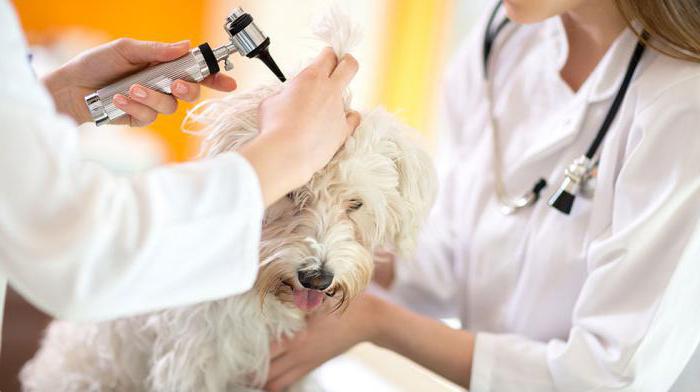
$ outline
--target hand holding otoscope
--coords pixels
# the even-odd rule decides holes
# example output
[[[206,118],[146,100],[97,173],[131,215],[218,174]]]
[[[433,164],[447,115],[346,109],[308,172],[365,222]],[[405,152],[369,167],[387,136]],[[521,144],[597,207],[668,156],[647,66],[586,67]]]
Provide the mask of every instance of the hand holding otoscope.
[[[200,82],[210,75],[214,75],[220,71],[219,62],[224,61],[225,70],[231,70],[233,66],[228,57],[235,52],[247,57],[260,59],[281,81],[286,81],[284,76],[272,58],[268,49],[270,40],[255,24],[251,15],[246,13],[240,8],[236,8],[226,19],[224,27],[230,38],[230,43],[213,49],[206,43],[198,46],[183,56],[172,61],[160,63],[104,87],[84,98],[91,116],[98,126],[108,123],[125,115],[124,111],[115,106],[114,97],[118,94],[128,96],[132,85],[139,85],[171,95],[171,86],[175,80],[184,80],[192,82]]]
[[[219,62],[223,60],[225,69],[229,70],[233,68],[228,56],[235,52],[250,58],[257,57],[273,71],[280,80],[285,79],[267,50],[271,41],[255,24],[252,17],[238,7],[226,19],[224,27],[230,38],[229,44],[213,49],[206,43],[188,51],[190,44],[186,41],[173,44],[121,39],[85,52],[62,67],[43,78],[43,82],[53,97],[58,112],[67,114],[79,123],[93,121],[100,125],[108,123],[126,123],[133,126],[143,126],[153,121],[158,113],[170,114],[177,109],[177,99],[193,101],[199,97],[199,84],[221,91],[233,91],[236,86],[235,81],[227,75],[219,72]],[[130,75],[114,82],[114,76],[125,74]]]
[[[54,71],[44,76],[42,80],[53,97],[57,111],[71,117],[79,124],[94,121],[84,100],[85,96],[120,78],[137,72],[151,65],[175,60],[189,52],[191,48],[189,40],[173,43],[137,40],[128,38],[122,38],[91,49],[82,53]],[[132,85],[127,94],[115,96],[113,103],[127,114],[111,122],[113,124],[121,124],[137,127],[145,126],[153,122],[161,114],[167,115],[175,112],[178,107],[178,101],[193,102],[199,99],[202,89],[207,88],[224,92],[231,92],[237,88],[235,79],[223,72],[206,77],[202,82],[192,82],[181,80],[174,81],[171,86],[172,94],[168,94],[139,85]]]

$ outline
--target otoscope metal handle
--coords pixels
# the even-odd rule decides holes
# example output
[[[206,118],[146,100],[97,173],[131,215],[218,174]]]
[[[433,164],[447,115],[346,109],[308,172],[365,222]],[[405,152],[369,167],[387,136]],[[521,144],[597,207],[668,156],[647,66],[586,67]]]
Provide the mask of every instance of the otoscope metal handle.
[[[98,126],[122,117],[125,113],[113,105],[113,97],[117,94],[128,95],[129,88],[134,84],[140,84],[146,87],[170,94],[170,86],[175,80],[180,79],[192,82],[199,82],[209,75],[219,72],[219,61],[224,61],[225,69],[229,71],[233,67],[227,56],[237,52],[244,57],[260,59],[283,83],[286,78],[272,58],[269,52],[270,39],[256,26],[251,15],[244,12],[239,6],[226,18],[224,29],[229,34],[230,42],[213,50],[206,42],[180,58],[170,62],[157,65],[146,69],[101,89],[85,97],[85,101],[93,119]]]
[[[145,87],[169,94],[171,93],[171,84],[176,80],[180,79],[192,82],[199,82],[212,73],[218,72],[218,65],[208,44],[204,44],[193,49],[187,54],[175,60],[150,67],[105,87],[85,97],[88,108],[95,122],[99,126],[124,116],[125,112],[115,107],[112,101],[115,94],[128,95],[129,88],[134,84],[139,84]]]

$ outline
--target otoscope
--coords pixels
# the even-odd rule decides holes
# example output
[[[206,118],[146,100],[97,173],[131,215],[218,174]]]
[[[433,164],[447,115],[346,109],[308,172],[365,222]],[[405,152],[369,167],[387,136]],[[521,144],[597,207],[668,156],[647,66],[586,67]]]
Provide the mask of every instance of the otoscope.
[[[283,83],[286,79],[269,52],[270,39],[256,25],[253,21],[253,17],[240,8],[236,8],[226,19],[224,27],[229,36],[230,43],[213,49],[206,42],[191,50],[185,55],[175,60],[150,67],[107,86],[85,97],[85,101],[95,123],[99,126],[121,117],[126,113],[115,107],[111,101],[116,94],[128,95],[128,90],[134,83],[169,94],[171,93],[171,85],[175,80],[180,79],[192,82],[198,82],[210,75],[220,71],[219,62],[223,60],[225,70],[233,70],[233,65],[228,58],[232,53],[237,52],[241,55],[250,58],[259,58]]]

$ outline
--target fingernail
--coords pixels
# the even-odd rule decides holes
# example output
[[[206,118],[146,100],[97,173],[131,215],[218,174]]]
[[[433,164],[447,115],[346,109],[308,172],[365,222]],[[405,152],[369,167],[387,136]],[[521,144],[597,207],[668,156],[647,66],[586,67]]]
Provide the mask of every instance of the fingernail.
[[[130,95],[138,99],[142,99],[146,98],[147,94],[146,90],[143,88],[139,86],[133,86],[131,89]]]
[[[182,40],[182,41],[171,43],[170,46],[177,47],[185,46],[188,47],[190,46],[190,40]]]
[[[128,100],[123,96],[119,95],[115,95],[113,98],[113,103],[114,103],[119,106],[124,106],[128,104]]]
[[[187,86],[182,83],[176,82],[173,87],[174,92],[180,95],[186,94],[188,91],[188,90]]]
[[[227,77],[226,78],[223,74],[217,73],[215,76],[216,82],[220,84],[223,88],[229,91],[236,90],[234,89],[238,86],[237,85],[234,79]]]

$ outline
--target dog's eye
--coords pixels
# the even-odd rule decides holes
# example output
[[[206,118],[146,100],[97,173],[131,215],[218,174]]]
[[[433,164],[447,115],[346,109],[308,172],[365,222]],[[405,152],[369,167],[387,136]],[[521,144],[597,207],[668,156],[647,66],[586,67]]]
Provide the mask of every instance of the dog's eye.
[[[349,201],[349,204],[347,210],[349,212],[355,211],[359,209],[363,206],[363,204],[362,200],[357,199],[353,199]]]
[[[293,202],[295,201],[295,196],[293,192],[291,192],[286,195],[287,199]]]

